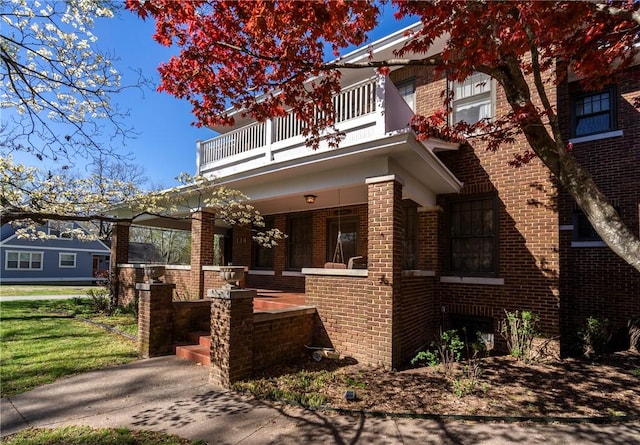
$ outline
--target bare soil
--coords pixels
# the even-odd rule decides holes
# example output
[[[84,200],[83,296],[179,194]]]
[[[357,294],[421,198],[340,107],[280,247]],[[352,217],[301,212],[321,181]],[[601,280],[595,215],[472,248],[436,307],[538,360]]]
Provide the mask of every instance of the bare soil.
[[[468,376],[463,364],[458,364],[452,373],[446,374],[442,367],[423,367],[394,372],[364,367],[348,359],[313,362],[310,358],[302,367],[308,371],[330,370],[336,372],[337,378],[322,387],[320,392],[327,397],[329,407],[392,413],[416,413],[421,414],[537,417],[541,416],[564,417],[640,416],[640,354],[636,352],[619,352],[596,361],[581,359],[558,359],[526,364],[508,356],[483,358],[480,362],[481,373],[474,385],[464,382]],[[355,391],[356,399],[352,401],[345,400],[345,392],[349,389]],[[280,368],[277,372],[282,375],[296,370]]]

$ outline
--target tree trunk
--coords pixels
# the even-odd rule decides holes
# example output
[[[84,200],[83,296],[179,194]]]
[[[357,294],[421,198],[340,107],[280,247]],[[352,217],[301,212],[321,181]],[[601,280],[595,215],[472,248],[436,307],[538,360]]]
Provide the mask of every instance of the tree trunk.
[[[561,138],[559,128],[554,128],[555,140],[549,132],[548,127],[537,113],[529,112],[526,121],[520,121],[520,126],[530,146],[541,160],[545,164],[574,199],[598,234],[614,253],[640,272],[640,241],[626,225],[616,210],[599,188],[588,171],[580,165],[573,155],[564,148],[565,144]],[[505,91],[507,100],[514,110],[536,110],[531,101],[529,86],[519,67],[509,64],[507,69],[490,73],[499,80]]]

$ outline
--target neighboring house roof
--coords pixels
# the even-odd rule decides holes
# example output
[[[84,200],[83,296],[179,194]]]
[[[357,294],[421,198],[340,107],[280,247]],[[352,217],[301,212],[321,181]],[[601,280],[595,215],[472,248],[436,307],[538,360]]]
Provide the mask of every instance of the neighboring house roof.
[[[38,240],[19,238],[14,228],[11,224],[4,224],[0,229],[0,247],[4,248],[9,247],[29,249],[36,248],[43,248],[49,250],[64,250],[87,251],[108,255],[111,252],[109,246],[101,240],[80,240],[75,238],[69,239],[60,239],[56,238],[43,240],[37,239]],[[86,227],[74,222],[74,227],[79,227],[86,231]],[[47,232],[47,225],[45,224],[38,229]]]

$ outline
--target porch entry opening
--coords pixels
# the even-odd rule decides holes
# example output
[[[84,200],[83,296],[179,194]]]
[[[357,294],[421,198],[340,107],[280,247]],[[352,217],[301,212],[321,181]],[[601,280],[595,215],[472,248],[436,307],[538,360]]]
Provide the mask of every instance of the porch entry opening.
[[[330,262],[334,261],[335,253],[338,247],[338,233],[340,233],[341,252],[343,257],[342,262],[346,262],[349,258],[359,256],[358,247],[359,218],[355,217],[350,218],[333,218],[327,220],[327,242],[326,261]]]

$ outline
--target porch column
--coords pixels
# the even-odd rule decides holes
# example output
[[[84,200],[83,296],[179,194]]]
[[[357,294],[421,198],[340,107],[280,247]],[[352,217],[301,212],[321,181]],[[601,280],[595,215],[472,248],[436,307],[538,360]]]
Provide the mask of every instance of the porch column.
[[[210,380],[217,385],[228,388],[235,382],[251,376],[253,369],[254,322],[253,305],[253,300],[257,293],[255,289],[240,289],[222,288],[209,290],[208,295],[212,298],[211,311],[211,363]]]
[[[158,283],[137,283],[135,288],[139,291],[138,314],[138,353],[140,358],[147,358],[170,354],[172,349],[173,308],[172,303],[173,291],[176,284]]]
[[[366,179],[368,188],[368,271],[371,282],[371,299],[368,310],[370,343],[377,349],[372,353],[377,353],[385,367],[392,368],[399,366],[401,359],[396,337],[399,322],[396,305],[399,297],[402,268],[402,191],[403,185],[394,174],[380,177]]]
[[[191,252],[189,288],[190,292],[199,299],[204,298],[204,274],[202,268],[204,266],[213,265],[214,257],[215,214],[207,211],[197,211],[192,214],[191,221]]]
[[[110,253],[110,267],[111,289],[113,301],[111,302],[116,305],[121,302],[121,292],[125,287],[126,283],[121,283],[120,270],[118,264],[128,263],[130,223],[116,223],[112,231]],[[133,282],[129,285],[134,286]]]

